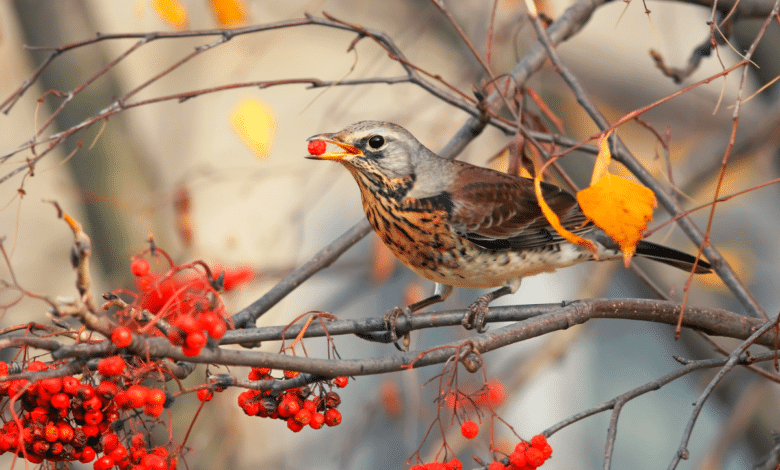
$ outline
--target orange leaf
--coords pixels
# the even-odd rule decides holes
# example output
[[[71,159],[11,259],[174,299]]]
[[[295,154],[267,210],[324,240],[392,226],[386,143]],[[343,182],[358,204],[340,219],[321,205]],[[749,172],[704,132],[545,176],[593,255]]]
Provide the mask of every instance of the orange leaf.
[[[544,200],[541,189],[541,177],[542,171],[539,171],[534,178],[534,184],[536,197],[544,215],[553,228],[563,237],[570,242],[581,246],[594,253],[597,251],[597,248],[592,242],[566,230],[561,224],[560,220],[556,214]]]
[[[592,186],[596,184],[602,177],[608,173],[608,168],[611,162],[611,153],[609,149],[608,139],[611,133],[611,131],[602,137],[599,143],[599,150],[592,174],[592,178],[590,184]]]
[[[640,240],[648,222],[652,219],[653,209],[658,206],[655,197],[652,191],[642,185],[618,176],[607,173],[599,179],[597,183],[577,193],[577,199],[585,215],[590,219],[617,243],[623,252],[624,264],[628,266],[635,250],[636,244]]]
[[[153,0],[152,5],[154,10],[161,19],[175,28],[179,29],[184,28],[187,24],[187,11],[183,4],[177,0]]]
[[[211,0],[211,6],[212,10],[216,16],[219,23],[223,26],[231,27],[232,26],[236,26],[246,21],[246,9],[243,0]]]

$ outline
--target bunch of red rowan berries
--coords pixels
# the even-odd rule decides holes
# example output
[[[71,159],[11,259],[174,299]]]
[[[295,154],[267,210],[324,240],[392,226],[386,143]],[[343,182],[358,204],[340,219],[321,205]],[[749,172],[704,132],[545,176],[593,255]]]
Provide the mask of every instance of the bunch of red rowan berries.
[[[552,448],[548,443],[544,435],[539,434],[532,437],[530,442],[522,441],[518,443],[513,452],[509,457],[509,464],[505,466],[502,462],[494,461],[488,466],[488,470],[533,470],[541,466],[551,455],[553,451]]]
[[[240,268],[219,271],[218,279],[212,279],[199,269],[189,265],[175,266],[171,264],[169,272],[164,275],[153,272],[148,259],[137,257],[131,262],[130,269],[135,278],[137,290],[136,298],[131,307],[149,312],[157,318],[165,320],[170,326],[166,330],[166,334],[171,343],[182,348],[182,352],[187,356],[192,357],[198,355],[210,338],[217,340],[222,339],[228,328],[228,315],[219,297],[219,291],[230,290],[254,278],[254,271],[249,268]],[[123,313],[129,314],[133,309],[119,313],[120,319]]]
[[[348,383],[348,377],[338,377],[319,385],[320,394],[315,393],[310,386],[302,386],[286,390],[280,393],[269,390],[248,390],[240,394],[237,402],[247,415],[285,420],[288,428],[294,432],[299,432],[307,425],[313,429],[319,429],[326,425],[330,427],[339,425],[342,420],[341,414],[337,409],[341,402],[339,394],[332,390],[334,386],[341,388],[346,387]],[[271,375],[272,370],[268,368],[258,367],[251,369],[248,378],[253,381],[262,380],[280,380]],[[283,371],[284,379],[290,379],[296,377],[299,372],[291,371]],[[324,385],[330,386],[331,390],[326,391]]]
[[[95,385],[93,377],[86,375],[80,380],[73,376],[43,378],[36,381],[17,379],[0,383],[0,395],[4,425],[0,429],[0,453],[12,452],[32,463],[79,461],[83,463],[93,462],[94,470],[142,468],[152,470],[170,470],[176,468],[176,462],[162,446],[148,451],[143,435],[134,438],[128,447],[122,443],[122,426],[116,426],[122,415],[131,416],[136,420],[144,418],[133,409],[142,408],[145,416],[158,417],[169,398],[164,391],[125,381],[123,376],[126,366],[124,359],[117,355],[99,360],[97,368],[103,379]],[[56,371],[56,365],[48,365],[40,361],[32,361],[23,368],[23,372],[30,373]],[[9,365],[0,361],[0,377],[9,376]]]

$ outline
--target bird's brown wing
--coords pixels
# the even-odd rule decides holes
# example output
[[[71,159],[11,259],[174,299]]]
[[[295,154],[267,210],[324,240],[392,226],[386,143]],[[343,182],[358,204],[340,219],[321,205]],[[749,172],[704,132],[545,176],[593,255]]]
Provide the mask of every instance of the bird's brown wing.
[[[564,240],[551,226],[542,213],[534,192],[533,180],[514,176],[484,168],[456,162],[459,166],[457,180],[451,192],[452,209],[450,218],[454,229],[476,243],[491,248],[527,248],[558,242]],[[564,228],[575,233],[581,233],[592,229],[592,225],[588,223],[573,195],[554,185],[542,183],[542,191],[545,201],[558,216]]]

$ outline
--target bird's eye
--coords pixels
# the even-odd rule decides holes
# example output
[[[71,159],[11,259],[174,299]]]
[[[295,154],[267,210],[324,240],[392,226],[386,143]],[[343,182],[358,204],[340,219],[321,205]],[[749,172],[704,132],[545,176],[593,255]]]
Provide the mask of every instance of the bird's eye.
[[[375,136],[370,137],[368,141],[368,145],[373,149],[378,149],[384,145],[385,144],[385,140],[382,136],[378,135],[373,135]]]

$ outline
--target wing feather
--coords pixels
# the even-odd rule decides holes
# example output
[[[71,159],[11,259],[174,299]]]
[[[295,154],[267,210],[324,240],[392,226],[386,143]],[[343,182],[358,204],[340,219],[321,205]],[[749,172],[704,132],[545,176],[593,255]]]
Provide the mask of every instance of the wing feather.
[[[528,248],[558,242],[564,240],[550,225],[537,202],[533,186],[533,180],[459,162],[454,162],[462,165],[457,172],[457,180],[451,195],[452,206],[451,221],[453,228],[475,243],[493,249]],[[545,200],[567,230],[577,233],[583,233],[593,228],[582,213],[575,196],[552,184],[542,183],[542,190]]]

